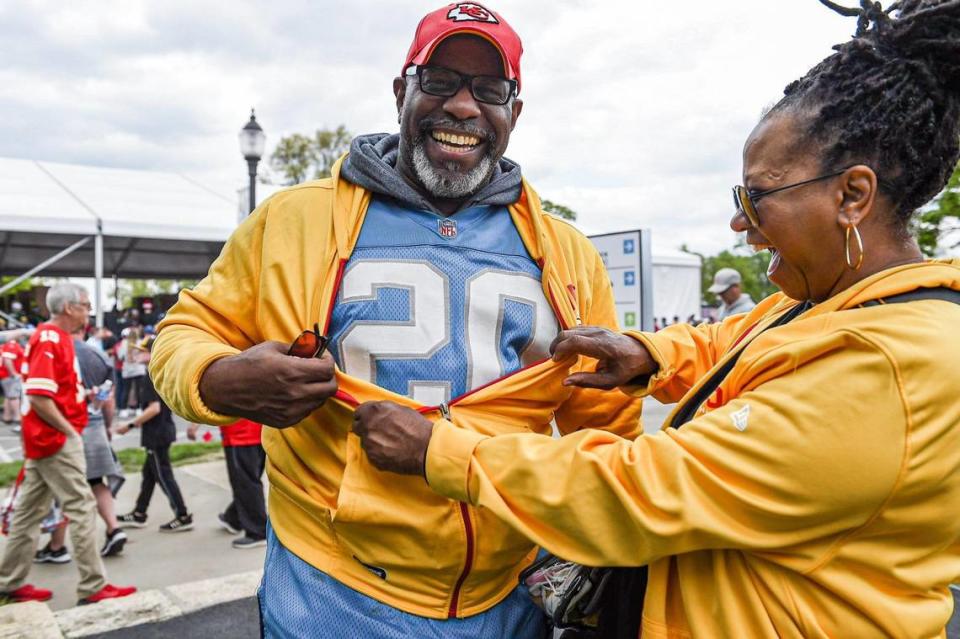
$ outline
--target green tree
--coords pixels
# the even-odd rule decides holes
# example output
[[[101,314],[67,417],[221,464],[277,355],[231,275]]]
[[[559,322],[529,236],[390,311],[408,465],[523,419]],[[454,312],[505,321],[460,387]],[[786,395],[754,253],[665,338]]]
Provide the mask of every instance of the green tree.
[[[281,172],[287,184],[298,184],[306,179],[311,167],[316,160],[312,139],[301,134],[294,134],[280,139],[270,158],[270,164],[273,169]]]
[[[701,268],[703,300],[707,305],[717,305],[721,302],[717,296],[706,291],[712,284],[714,275],[720,268],[734,268],[740,273],[742,280],[741,289],[757,302],[777,291],[776,286],[769,281],[766,274],[770,258],[769,251],[753,252],[741,238],[732,249],[726,249],[715,255],[708,256],[692,251],[684,243],[680,250],[700,257],[702,261],[702,270]]]
[[[316,157],[314,178],[322,178],[329,177],[334,164],[349,148],[352,136],[341,123],[335,130],[320,129],[316,131],[313,142]]]
[[[330,176],[333,165],[339,157],[348,150],[352,136],[342,123],[335,129],[319,129],[311,136],[297,133],[281,138],[270,158],[271,167],[282,174],[285,182],[290,185],[296,184],[308,179],[316,179]]]
[[[541,202],[542,209],[546,212],[566,220],[575,221],[577,218],[577,213],[568,207],[561,204],[555,203],[544,198]]]
[[[11,295],[18,292],[32,289],[38,282],[33,278],[28,278],[3,294],[6,295]],[[4,276],[0,278],[0,287],[15,279],[16,276]]]
[[[960,232],[960,164],[957,165],[945,189],[933,202],[931,207],[921,212],[913,224],[913,229],[923,254],[929,257],[935,256],[944,249],[949,250],[956,249],[960,244],[960,239],[954,237],[951,244],[945,247],[941,246],[941,242],[951,234]]]

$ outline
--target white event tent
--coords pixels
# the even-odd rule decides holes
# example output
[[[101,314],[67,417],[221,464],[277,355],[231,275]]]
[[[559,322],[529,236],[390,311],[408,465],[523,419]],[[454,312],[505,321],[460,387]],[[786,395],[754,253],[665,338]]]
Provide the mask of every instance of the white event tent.
[[[652,256],[653,314],[659,318],[665,317],[669,320],[676,316],[683,322],[691,315],[698,318],[701,316],[701,260],[699,256],[679,251],[655,250]]]
[[[39,272],[46,276],[95,278],[94,300],[102,300],[102,278],[161,279],[201,279],[245,212],[246,188],[238,191],[221,184],[211,184],[180,173],[98,167],[0,157],[0,275],[30,276]],[[653,256],[654,314],[661,317],[699,315],[700,298],[700,260],[685,253],[656,251]],[[282,186],[258,185],[257,202],[263,201]],[[97,304],[97,323],[102,324],[102,304]],[[16,281],[0,288],[0,293]]]
[[[213,186],[183,174],[66,164],[0,157],[0,275],[28,276],[38,272],[48,276],[95,277],[96,299],[100,300],[102,277],[196,279],[203,277],[240,218],[237,192],[219,185]],[[103,320],[98,303],[98,322]]]

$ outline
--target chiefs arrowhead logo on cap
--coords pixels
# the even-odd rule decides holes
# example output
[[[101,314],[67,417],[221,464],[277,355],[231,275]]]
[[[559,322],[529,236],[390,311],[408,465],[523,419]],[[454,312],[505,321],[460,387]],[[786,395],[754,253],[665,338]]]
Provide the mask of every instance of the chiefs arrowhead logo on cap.
[[[470,21],[485,22],[494,24],[498,24],[499,22],[490,11],[478,4],[472,3],[459,3],[446,14],[448,19],[460,22],[465,21]]]
[[[523,48],[519,37],[502,16],[480,4],[472,2],[457,2],[447,4],[423,17],[417,27],[414,38],[400,72],[401,76],[405,74],[410,66],[427,64],[436,47],[446,38],[461,33],[480,37],[487,40],[498,49],[504,64],[504,74],[507,79],[516,80],[518,93],[521,85],[520,64]]]

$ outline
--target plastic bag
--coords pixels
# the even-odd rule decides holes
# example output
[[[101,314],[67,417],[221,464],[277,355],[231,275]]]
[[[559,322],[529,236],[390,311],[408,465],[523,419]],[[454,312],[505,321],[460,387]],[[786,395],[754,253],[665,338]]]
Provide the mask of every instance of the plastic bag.
[[[555,628],[569,628],[596,629],[602,593],[609,580],[610,570],[605,568],[594,568],[567,561],[553,555],[546,555],[524,570],[519,577],[521,583],[526,586],[535,603],[544,610]]]

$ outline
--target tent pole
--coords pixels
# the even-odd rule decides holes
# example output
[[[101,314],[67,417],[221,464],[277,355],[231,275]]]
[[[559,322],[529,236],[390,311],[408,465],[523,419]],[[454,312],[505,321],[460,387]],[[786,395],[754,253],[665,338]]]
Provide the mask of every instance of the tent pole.
[[[97,232],[94,249],[95,289],[94,297],[96,301],[96,328],[103,327],[102,279],[103,281],[103,244],[102,223],[98,218],[97,225]]]
[[[34,275],[85,245],[91,240],[91,237],[85,237],[34,267],[15,279],[0,287],[0,295],[13,288]]]

